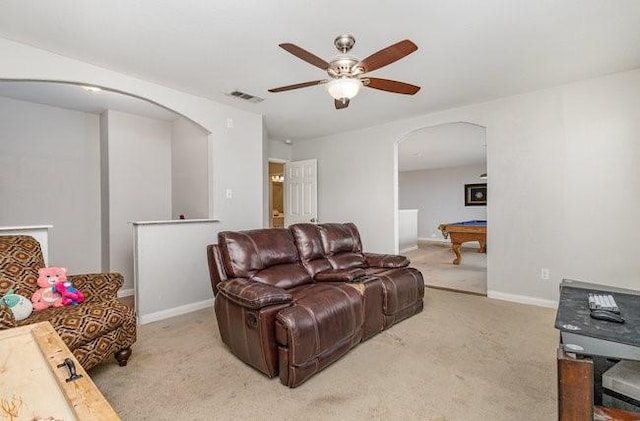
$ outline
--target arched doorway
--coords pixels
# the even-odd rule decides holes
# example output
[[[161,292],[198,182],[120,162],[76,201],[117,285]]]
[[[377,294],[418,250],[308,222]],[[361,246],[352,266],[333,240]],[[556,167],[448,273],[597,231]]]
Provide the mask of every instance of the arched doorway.
[[[451,249],[451,243],[438,228],[441,224],[448,224],[473,220],[487,220],[487,202],[482,203],[466,200],[467,190],[477,188],[486,190],[487,175],[486,156],[486,128],[471,123],[457,122],[422,128],[408,134],[398,143],[398,223],[400,252],[410,257],[413,265],[422,271],[427,285],[431,287],[459,291],[486,296],[487,288],[487,263],[486,254],[478,252],[479,242],[464,243],[461,252],[461,262],[453,264],[455,256]]]
[[[111,89],[73,83],[41,80],[6,80],[0,80],[1,131],[0,136],[0,199],[5,205],[0,220],[1,226],[53,225],[51,239],[53,264],[69,266],[75,273],[117,270],[124,273],[128,288],[133,278],[131,220],[176,220],[182,215],[190,219],[209,217],[210,205],[209,131],[186,117],[158,104],[138,96]]]

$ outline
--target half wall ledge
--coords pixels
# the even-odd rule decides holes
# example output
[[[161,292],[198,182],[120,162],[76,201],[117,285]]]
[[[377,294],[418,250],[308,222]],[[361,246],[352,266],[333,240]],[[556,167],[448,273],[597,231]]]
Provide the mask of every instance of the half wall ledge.
[[[208,265],[205,253],[206,246],[216,239],[219,228],[218,219],[187,219],[183,220],[143,221],[131,222],[133,229],[134,289],[135,307],[139,325],[176,316],[212,306],[213,302],[213,295],[209,279]]]

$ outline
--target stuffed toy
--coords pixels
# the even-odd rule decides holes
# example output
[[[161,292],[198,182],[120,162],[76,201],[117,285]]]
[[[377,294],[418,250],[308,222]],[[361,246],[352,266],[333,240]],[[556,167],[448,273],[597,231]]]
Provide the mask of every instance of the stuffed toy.
[[[63,282],[59,282],[55,284],[55,289],[62,297],[62,303],[64,306],[75,305],[79,304],[83,302],[85,298],[83,293],[79,290],[74,287],[71,282],[67,280]]]
[[[0,298],[0,304],[6,305],[12,312],[16,321],[20,321],[25,319],[29,317],[33,311],[33,307],[31,302],[25,297],[17,294],[14,294],[11,288],[4,297]]]
[[[33,304],[33,310],[38,311],[43,310],[49,307],[59,307],[63,306],[61,294],[55,289],[55,284],[59,282],[65,283],[67,268],[50,267],[39,269],[37,283],[41,288],[36,291],[31,297],[31,301]]]

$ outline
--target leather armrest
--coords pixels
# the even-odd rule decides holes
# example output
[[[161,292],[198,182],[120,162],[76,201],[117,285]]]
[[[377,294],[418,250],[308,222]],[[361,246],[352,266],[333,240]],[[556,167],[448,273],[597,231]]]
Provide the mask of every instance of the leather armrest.
[[[340,269],[328,270],[320,272],[315,275],[314,280],[320,282],[352,282],[356,279],[365,276],[365,271],[360,268],[351,268],[349,269]]]
[[[365,262],[368,267],[395,268],[405,267],[409,265],[410,261],[405,256],[384,254],[368,253],[364,253],[365,258]]]
[[[259,309],[267,306],[291,302],[293,297],[283,289],[259,282],[249,280],[245,278],[236,278],[221,282],[217,286],[218,292],[226,297],[230,300],[244,307],[252,309]]]

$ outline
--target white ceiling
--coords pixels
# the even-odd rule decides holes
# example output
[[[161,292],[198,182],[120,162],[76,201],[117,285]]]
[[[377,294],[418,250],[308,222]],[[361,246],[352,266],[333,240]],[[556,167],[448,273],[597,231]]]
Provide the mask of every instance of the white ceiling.
[[[262,114],[271,139],[299,139],[310,138],[463,105],[640,67],[640,0],[406,0],[401,2],[353,0],[334,5],[325,1],[249,0],[133,0],[55,0],[0,0],[0,36]],[[280,42],[291,42],[327,60],[334,56],[333,38],[346,31],[355,35],[357,42],[351,54],[361,58],[402,39],[411,39],[420,47],[416,53],[371,74],[422,86],[422,90],[414,97],[364,89],[346,110],[334,110],[333,102],[322,86],[274,94],[266,92],[271,87],[325,78],[325,73],[277,47]],[[224,94],[237,89],[266,99],[260,104],[245,103]]]
[[[398,171],[410,171],[474,165],[486,165],[486,128],[468,123],[451,123],[423,129],[412,134],[398,146]]]

